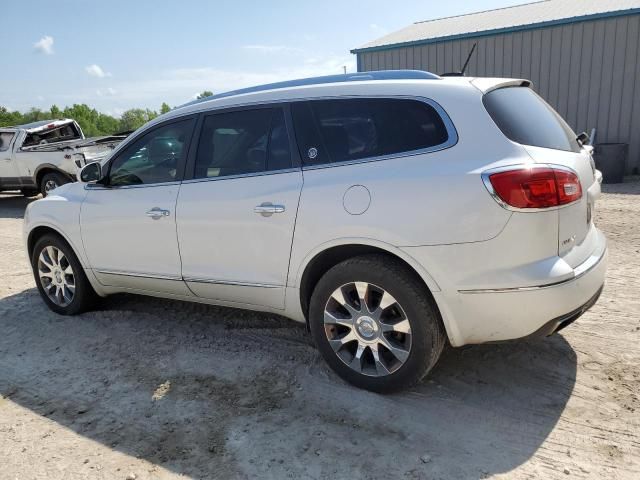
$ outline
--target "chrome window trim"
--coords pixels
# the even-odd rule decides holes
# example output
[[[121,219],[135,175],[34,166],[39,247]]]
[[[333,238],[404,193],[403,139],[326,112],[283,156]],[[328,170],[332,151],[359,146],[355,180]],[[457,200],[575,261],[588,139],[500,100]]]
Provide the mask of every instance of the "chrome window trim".
[[[493,199],[503,208],[510,211],[528,213],[553,211],[563,209],[571,206],[582,201],[584,194],[578,199],[570,203],[561,205],[542,208],[525,208],[513,207],[502,200],[495,191],[489,177],[493,174],[525,168],[550,168],[567,171],[576,175],[580,181],[578,173],[574,170],[566,166],[546,163],[522,163],[494,168],[486,170],[481,173],[481,178],[485,187]]]
[[[510,287],[490,289],[478,289],[458,290],[459,293],[466,294],[504,293],[517,292],[536,291],[556,287],[577,280],[591,271],[598,266],[605,256],[607,251],[606,244],[601,250],[594,253],[588,259],[573,270],[574,274],[572,277],[556,282],[536,286],[518,287]]]
[[[121,186],[105,186],[100,184],[94,183],[87,183],[84,187],[85,190],[116,190],[138,188],[156,187],[165,186],[179,185],[182,183],[179,181],[173,181],[169,182],[162,182],[150,184],[123,185]]]
[[[290,168],[275,170],[260,172],[255,172],[243,174],[229,175],[225,176],[213,177],[196,178],[182,181],[181,184],[189,184],[213,181],[218,181],[235,179],[279,174],[299,172],[302,170],[299,166]]]
[[[253,283],[249,282],[229,281],[218,280],[209,278],[195,277],[184,277],[184,282],[197,283],[201,283],[222,285],[233,286],[252,287],[263,288],[284,288],[284,285],[271,284]]]

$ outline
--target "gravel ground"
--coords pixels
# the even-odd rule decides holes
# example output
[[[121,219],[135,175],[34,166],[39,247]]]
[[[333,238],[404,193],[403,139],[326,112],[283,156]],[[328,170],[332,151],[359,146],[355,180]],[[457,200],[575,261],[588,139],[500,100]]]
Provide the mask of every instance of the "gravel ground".
[[[69,319],[47,311],[35,288],[21,241],[22,216],[28,199],[0,194],[0,479],[167,479],[187,476],[195,478],[570,478],[640,479],[640,181],[605,188],[607,192],[597,206],[597,221],[610,240],[610,266],[606,287],[598,304],[569,328],[549,339],[448,350],[428,379],[409,392],[385,397],[351,388],[330,372],[312,346],[305,327],[275,316],[122,294],[105,300],[100,310]]]

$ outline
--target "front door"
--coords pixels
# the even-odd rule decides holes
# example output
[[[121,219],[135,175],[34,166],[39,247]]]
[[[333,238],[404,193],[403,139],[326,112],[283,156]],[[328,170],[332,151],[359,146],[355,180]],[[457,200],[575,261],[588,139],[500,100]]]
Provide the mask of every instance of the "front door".
[[[12,156],[12,144],[15,138],[15,132],[7,131],[0,131],[0,189],[5,188],[3,189],[18,187],[20,186],[20,180],[18,170],[15,163],[15,160]]]
[[[177,294],[187,294],[188,290],[181,278],[181,266],[176,233],[176,203],[195,119],[174,120],[156,127],[134,140],[109,162],[107,178],[103,184],[90,184],[81,211],[81,228],[83,241],[90,264],[100,282],[105,285],[118,287]]]
[[[203,120],[191,177],[182,184],[178,200],[177,221],[183,278],[196,295],[213,300],[283,309],[290,253],[299,198],[302,186],[302,173],[293,160],[284,108],[278,106],[261,108],[239,109],[206,115]]]

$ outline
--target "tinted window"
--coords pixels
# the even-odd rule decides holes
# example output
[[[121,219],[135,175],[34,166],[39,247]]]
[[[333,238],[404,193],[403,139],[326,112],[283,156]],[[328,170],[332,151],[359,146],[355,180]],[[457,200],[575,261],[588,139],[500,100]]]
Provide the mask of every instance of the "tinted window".
[[[580,151],[580,147],[576,139],[576,135],[559,114],[531,89],[524,87],[510,87],[495,90],[485,95],[483,101],[486,109],[502,132],[511,140],[520,144],[576,152]]]
[[[177,176],[178,168],[184,160],[190,135],[195,121],[190,119],[169,124],[155,129],[141,137],[123,151],[111,164],[109,179],[110,185],[117,186],[170,182],[178,180]]]
[[[433,107],[421,101],[405,99],[345,99],[343,100],[321,100],[294,104],[292,108],[297,136],[303,159],[308,164],[315,164],[346,161],[408,152],[441,145],[448,140],[447,130],[442,119]]]
[[[0,152],[7,151],[11,142],[13,138],[14,134],[9,132],[0,132]]]
[[[291,167],[290,147],[282,109],[266,109],[247,110],[210,115],[205,119],[199,141],[196,161],[195,178],[206,178],[255,173]]]

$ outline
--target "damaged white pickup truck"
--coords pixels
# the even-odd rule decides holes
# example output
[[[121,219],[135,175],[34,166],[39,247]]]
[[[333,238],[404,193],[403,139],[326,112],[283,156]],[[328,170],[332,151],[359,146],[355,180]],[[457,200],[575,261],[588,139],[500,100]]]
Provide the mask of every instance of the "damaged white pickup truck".
[[[101,160],[111,152],[127,135],[119,135],[85,138],[81,128],[77,122],[71,119],[36,122],[18,126],[0,128],[0,191],[19,190],[26,196],[34,196],[40,193],[44,196],[59,186],[76,180],[76,174],[85,164]]]

